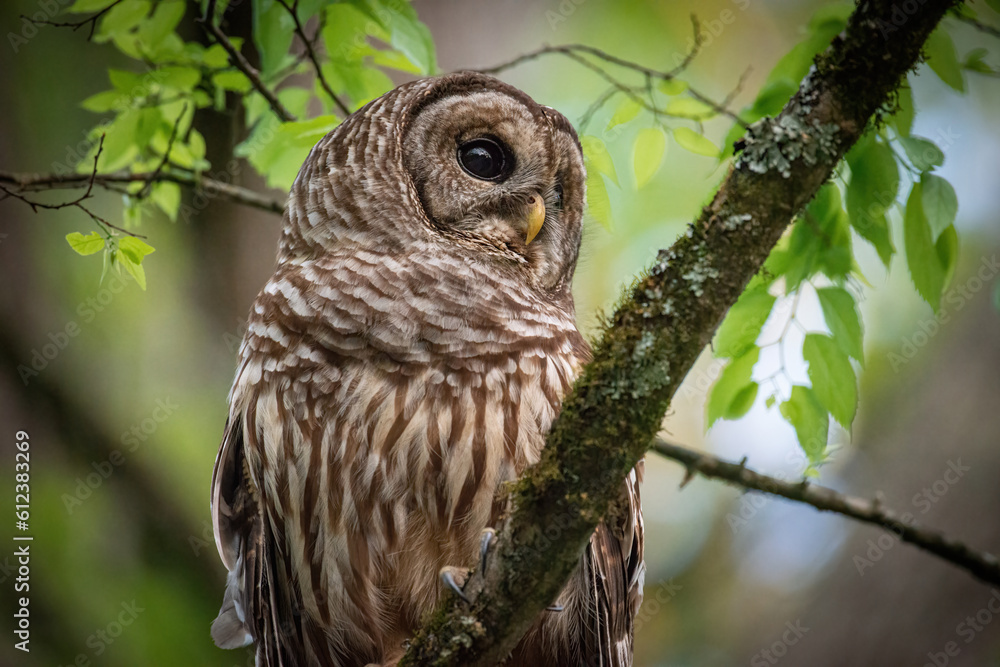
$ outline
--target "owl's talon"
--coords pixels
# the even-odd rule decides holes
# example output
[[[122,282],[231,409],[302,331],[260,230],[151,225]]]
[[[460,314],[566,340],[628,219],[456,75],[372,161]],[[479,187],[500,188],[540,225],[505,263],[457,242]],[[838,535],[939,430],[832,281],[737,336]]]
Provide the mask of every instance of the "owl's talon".
[[[495,529],[487,527],[483,531],[481,535],[480,554],[480,571],[485,573],[487,556],[491,545],[496,536]]]
[[[468,573],[465,569],[449,566],[445,566],[439,571],[439,576],[442,583],[467,603],[471,602],[464,593],[461,586],[456,578],[461,578],[463,585]]]

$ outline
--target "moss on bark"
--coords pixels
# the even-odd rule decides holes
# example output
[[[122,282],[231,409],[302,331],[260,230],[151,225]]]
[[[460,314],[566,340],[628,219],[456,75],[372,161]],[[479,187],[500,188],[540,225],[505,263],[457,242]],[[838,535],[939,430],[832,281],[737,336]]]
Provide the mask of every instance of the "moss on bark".
[[[925,0],[911,15],[889,0],[861,1],[846,29],[816,61],[816,66],[779,116],[756,123],[748,133],[743,151],[715,196],[684,235],[639,278],[618,305],[595,345],[593,359],[576,383],[551,431],[541,461],[527,472],[514,489],[515,511],[504,526],[484,573],[475,573],[466,588],[472,605],[453,600],[439,608],[412,641],[401,665],[494,665],[507,655],[543,608],[552,603],[575,567],[593,530],[619,492],[626,475],[646,451],[658,431],[671,398],[726,313],[758,270],[796,213],[807,204],[869,122],[891,98],[902,78],[918,61],[923,44],[948,8],[957,3],[950,0]]]

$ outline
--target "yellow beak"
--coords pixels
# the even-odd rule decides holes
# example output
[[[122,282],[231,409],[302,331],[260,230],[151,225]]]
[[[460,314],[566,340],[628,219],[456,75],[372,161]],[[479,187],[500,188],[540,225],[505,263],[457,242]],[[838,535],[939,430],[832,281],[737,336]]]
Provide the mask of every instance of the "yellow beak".
[[[545,220],[546,211],[543,199],[540,195],[535,194],[531,198],[527,217],[526,238],[526,244],[530,244],[538,234]]]

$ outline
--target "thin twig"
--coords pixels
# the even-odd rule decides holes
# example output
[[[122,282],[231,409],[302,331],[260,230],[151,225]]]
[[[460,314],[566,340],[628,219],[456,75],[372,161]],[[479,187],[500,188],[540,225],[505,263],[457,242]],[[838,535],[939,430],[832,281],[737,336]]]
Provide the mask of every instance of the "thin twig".
[[[839,493],[829,488],[802,481],[790,482],[756,472],[740,464],[729,462],[705,453],[692,450],[658,438],[651,448],[657,453],[684,465],[689,474],[695,471],[707,478],[721,480],[741,488],[762,492],[812,506],[818,510],[832,512],[866,523],[882,527],[903,541],[910,543],[963,569],[981,580],[994,585],[1000,585],[1000,561],[992,554],[971,548],[965,544],[938,531],[918,526],[910,514],[899,514],[883,507],[880,500],[869,501]]]
[[[323,73],[318,57],[311,41],[307,36],[303,26],[297,14],[298,0],[296,0],[291,6],[284,0],[277,0],[280,5],[292,16],[295,24],[295,31],[304,45],[306,51],[306,55],[313,65],[318,80],[326,93],[345,117],[351,113],[349,109],[346,105],[334,92],[327,81]]]
[[[115,0],[114,2],[87,18],[72,22],[59,22],[43,19],[36,19],[22,14],[21,18],[27,20],[36,25],[48,25],[56,27],[70,27],[75,31],[88,23],[91,24],[87,40],[91,40],[95,31],[97,22],[103,15],[122,2],[124,0]]]
[[[958,20],[974,27],[980,31],[995,37],[1000,38],[1000,28],[984,23],[974,18],[957,13],[951,15]]]
[[[701,44],[701,38],[697,18],[691,16],[695,29],[695,37],[694,46],[681,63],[673,69],[665,72],[647,67],[619,57],[585,44],[546,45],[498,65],[479,70],[484,74],[498,74],[503,71],[549,54],[560,54],[588,68],[609,83],[639,102],[645,108],[655,113],[659,111],[636,95],[633,88],[623,83],[602,68],[582,57],[581,53],[587,54],[611,64],[631,70],[651,79],[671,81],[688,66],[697,54]],[[743,127],[747,126],[745,121],[726,107],[735,93],[731,93],[722,105],[688,85],[687,91],[690,96],[709,107],[716,113],[728,117]],[[737,93],[742,86],[744,74],[736,88]]]
[[[153,184],[158,178],[163,169],[169,160],[173,145],[177,135],[179,127],[187,108],[187,104],[185,103],[174,125],[165,151],[162,159],[145,184],[137,195],[137,199],[144,199],[149,193]]]
[[[212,196],[218,196],[229,201],[279,215],[284,212],[284,204],[254,191],[219,180],[197,175],[192,172],[169,169],[165,169],[155,175],[151,172],[132,173],[124,172],[93,175],[93,184],[107,189],[117,191],[115,185],[150,181],[159,182],[171,182],[202,191]],[[87,186],[92,177],[82,174],[23,174],[0,171],[0,184],[6,183],[15,186],[21,191],[35,191],[78,188]],[[8,193],[12,196],[20,198],[17,193]],[[1,184],[0,189],[7,191]]]
[[[265,98],[276,115],[284,122],[296,121],[296,117],[283,105],[274,92],[269,89],[263,82],[259,71],[239,52],[217,24],[215,18],[216,0],[210,0],[204,16],[200,21],[205,25],[207,30],[223,48],[229,56],[230,63],[242,72],[248,79],[256,90]]]
[[[615,95],[621,91],[615,86],[611,86],[592,103],[580,118],[579,122],[579,128],[581,133],[585,132],[587,127],[593,116],[600,109]]]
[[[80,187],[86,178],[86,191],[76,199],[58,204],[50,204],[31,199],[0,184],[0,190],[6,194],[0,200],[11,197],[17,199],[28,205],[36,214],[38,209],[53,210],[74,207],[84,212],[99,226],[106,236],[110,238],[112,229],[137,238],[145,238],[144,236],[131,232],[109,222],[96,214],[82,203],[91,197],[93,188],[97,179],[97,169],[99,158],[103,150],[104,135],[102,133],[95,156],[93,168],[89,176],[80,175]],[[7,179],[0,178],[0,182]]]

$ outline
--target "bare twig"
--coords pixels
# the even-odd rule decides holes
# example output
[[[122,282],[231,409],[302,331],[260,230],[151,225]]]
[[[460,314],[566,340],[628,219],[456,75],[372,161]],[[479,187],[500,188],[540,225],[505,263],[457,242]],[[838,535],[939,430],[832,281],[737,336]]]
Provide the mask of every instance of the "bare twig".
[[[1000,28],[984,23],[974,18],[957,13],[953,13],[952,17],[962,22],[972,26],[984,33],[995,37],[1000,38]]]
[[[276,115],[284,122],[296,121],[296,117],[283,105],[274,92],[267,87],[262,80],[259,72],[235,47],[215,21],[216,0],[210,0],[204,17],[200,20],[207,30],[223,48],[229,56],[230,63],[242,72],[248,79],[256,90],[265,98]]]
[[[689,474],[697,473],[707,478],[720,480],[740,488],[762,492],[812,506],[818,510],[831,512],[883,528],[899,538],[963,569],[981,580],[994,585],[1000,585],[1000,561],[992,554],[976,550],[938,531],[918,526],[911,515],[897,513],[882,506],[880,499],[869,501],[839,493],[827,487],[811,484],[806,481],[790,482],[759,473],[745,467],[745,460],[740,464],[725,461],[709,454],[692,450],[657,438],[652,449],[658,454],[682,464]]]
[[[185,103],[172,129],[165,152],[162,159],[145,183],[145,184],[137,195],[140,200],[148,196],[153,184],[158,178],[163,169],[167,164],[170,158],[171,151],[179,129],[180,124],[187,109],[187,104]]]
[[[107,237],[111,237],[110,229],[139,238],[145,238],[144,236],[131,232],[109,222],[96,214],[82,203],[91,197],[93,188],[97,179],[97,167],[99,158],[102,152],[105,135],[102,134],[95,154],[92,172],[87,176],[80,175],[80,186],[82,187],[85,178],[86,188],[85,192],[76,199],[58,204],[50,204],[27,198],[21,193],[0,185],[0,190],[6,194],[0,200],[12,197],[25,203],[36,213],[39,209],[52,210],[74,207],[84,212],[100,227]],[[6,179],[0,178],[0,182]]]
[[[561,54],[592,70],[612,85],[639,102],[645,108],[655,113],[660,111],[635,94],[635,90],[581,55],[586,54],[606,62],[641,74],[649,79],[662,80],[672,80],[687,67],[698,53],[702,40],[699,26],[696,18],[692,16],[695,32],[695,41],[692,49],[677,67],[668,71],[655,70],[610,54],[591,46],[582,44],[546,45],[508,61],[492,67],[478,70],[487,74],[496,74],[540,57],[551,54]],[[720,104],[688,85],[687,94],[711,108],[715,113],[726,116],[745,128],[747,124],[726,106],[740,89],[746,74],[744,74],[737,86],[736,90],[727,97],[725,102]]]
[[[306,34],[303,26],[297,14],[298,0],[290,5],[284,0],[276,0],[292,17],[295,24],[295,31],[303,44],[308,58],[312,63],[317,78],[324,90],[344,116],[350,115],[350,110],[342,100],[336,95],[325,78],[318,58],[312,42]]]
[[[205,192],[212,196],[218,196],[229,201],[279,215],[284,212],[284,204],[254,191],[219,180],[197,175],[191,172],[163,168],[158,175],[151,172],[132,173],[122,172],[93,175],[93,184],[111,190],[117,185],[141,182],[172,182]],[[0,184],[5,183],[16,187],[21,191],[32,191],[79,188],[87,185],[92,177],[82,174],[22,174],[0,171]],[[7,191],[1,184],[0,189]],[[8,193],[16,197],[17,193]]]
[[[90,23],[90,29],[87,37],[88,41],[93,37],[96,27],[97,22],[101,17],[124,0],[116,0],[91,16],[78,21],[66,22],[58,22],[49,20],[32,18],[22,14],[21,18],[27,20],[36,25],[48,25],[56,27],[70,27],[75,31],[86,24]]]

